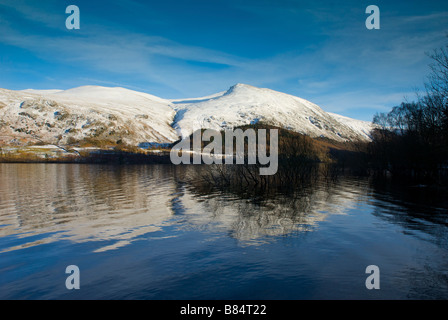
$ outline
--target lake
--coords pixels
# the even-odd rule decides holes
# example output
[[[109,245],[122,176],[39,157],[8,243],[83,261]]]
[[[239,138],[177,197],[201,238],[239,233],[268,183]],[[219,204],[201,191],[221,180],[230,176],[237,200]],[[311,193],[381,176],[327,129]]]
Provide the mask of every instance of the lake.
[[[446,204],[437,197],[437,193],[425,186],[400,186],[359,177],[341,176],[334,179],[317,179],[288,192],[264,195],[203,188],[191,182],[202,166],[144,165],[114,166],[81,164],[0,164],[0,299],[150,299],[154,300],[215,299],[287,300],[296,299],[448,299],[448,212]],[[80,269],[80,290],[66,289],[66,268],[74,264]],[[366,289],[366,267],[373,264],[379,268],[379,289]]]

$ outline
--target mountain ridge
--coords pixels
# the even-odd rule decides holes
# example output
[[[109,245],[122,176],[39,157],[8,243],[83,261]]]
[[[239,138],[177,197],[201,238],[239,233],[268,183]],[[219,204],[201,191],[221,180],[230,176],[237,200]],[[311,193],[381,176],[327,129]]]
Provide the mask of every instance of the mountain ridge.
[[[173,125],[179,135],[183,137],[200,128],[210,128],[218,130],[229,127],[234,127],[261,121],[276,126],[295,131],[313,137],[324,137],[339,141],[370,140],[370,132],[373,127],[371,123],[325,112],[321,107],[305,99],[266,88],[260,88],[240,83],[230,87],[227,91],[217,95],[181,101],[176,101],[176,111],[183,113]]]
[[[172,143],[199,128],[223,129],[260,122],[291,130],[314,137],[323,137],[339,141],[370,140],[369,133],[373,127],[371,123],[326,112],[316,104],[299,97],[266,88],[260,88],[238,82],[227,90],[204,97],[183,99],[164,99],[150,94],[119,87],[84,86],[63,90],[37,90],[33,89],[19,90],[0,89],[0,109],[2,113],[0,120],[0,143],[5,145],[25,143],[32,144],[33,139],[50,144],[64,145],[73,142],[94,139],[115,142],[121,142],[135,146],[145,142],[158,143]]]

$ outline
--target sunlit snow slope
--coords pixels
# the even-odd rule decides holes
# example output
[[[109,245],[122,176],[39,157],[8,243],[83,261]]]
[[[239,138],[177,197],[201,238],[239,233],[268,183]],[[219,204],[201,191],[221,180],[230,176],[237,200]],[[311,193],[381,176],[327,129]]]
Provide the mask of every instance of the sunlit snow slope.
[[[36,90],[13,91],[0,89],[0,108],[1,115],[0,134],[7,135],[35,137],[49,143],[66,143],[69,137],[78,141],[87,138],[100,139],[112,141],[121,140],[129,144],[136,145],[141,142],[149,141],[165,143],[177,140],[177,136],[171,125],[175,112],[168,101],[151,95],[122,88],[111,88],[92,86],[86,86],[63,91],[51,90],[40,91]]]
[[[352,140],[370,140],[369,133],[372,128],[371,123],[340,116],[326,112],[316,105],[306,100],[290,95],[268,89],[259,88],[243,84],[238,84],[231,87],[228,91],[212,96],[202,98],[172,101],[176,107],[177,113],[174,123],[174,127],[180,135],[185,136],[200,128],[208,128],[219,129],[247,124],[253,124],[261,121],[265,123],[288,129],[315,137],[325,137],[339,141]]]
[[[224,129],[247,124],[262,122],[309,135],[313,137],[325,137],[339,141],[354,140],[369,140],[369,133],[372,128],[372,123],[357,120],[326,112],[316,105],[306,100],[287,94],[237,83],[228,90],[207,97],[172,100],[163,99],[152,95],[122,88],[114,88],[94,86],[86,86],[65,90],[32,90],[14,91],[0,88],[0,143],[9,144],[22,139],[31,143],[38,141],[54,144],[64,144],[85,139],[92,139],[108,141],[122,141],[131,145],[137,145],[143,142],[169,143],[177,140],[180,136],[185,137],[200,128]]]

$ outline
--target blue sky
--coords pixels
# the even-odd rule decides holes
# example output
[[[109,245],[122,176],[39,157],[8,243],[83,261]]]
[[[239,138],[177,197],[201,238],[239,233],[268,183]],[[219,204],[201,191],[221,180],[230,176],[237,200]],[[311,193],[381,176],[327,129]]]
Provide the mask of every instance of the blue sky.
[[[0,87],[10,89],[66,89],[83,85],[119,86],[167,98],[182,98],[203,96],[222,91],[237,83],[244,83],[269,88],[301,97],[320,105],[324,110],[364,120],[371,120],[374,113],[385,111],[398,104],[405,98],[414,99],[416,89],[421,88],[427,74],[430,60],[425,53],[448,43],[448,1],[419,0],[415,1],[317,1],[225,0],[184,1],[51,0],[36,1],[22,0],[0,0]],[[372,3],[380,8],[381,30],[369,30],[365,27],[366,7]],[[81,29],[67,30],[65,7],[73,4],[79,6]]]

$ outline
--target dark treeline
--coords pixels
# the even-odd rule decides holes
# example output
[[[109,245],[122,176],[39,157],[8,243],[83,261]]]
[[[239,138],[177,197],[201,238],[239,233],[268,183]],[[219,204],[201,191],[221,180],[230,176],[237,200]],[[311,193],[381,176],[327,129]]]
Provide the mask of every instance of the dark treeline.
[[[275,192],[279,191],[292,190],[297,187],[302,187],[309,183],[314,182],[322,177],[330,179],[334,177],[335,173],[330,163],[333,161],[330,155],[328,144],[299,133],[269,125],[261,123],[253,125],[249,125],[238,127],[243,130],[253,129],[258,133],[259,129],[278,129],[278,169],[276,173],[272,175],[260,175],[259,170],[262,165],[258,164],[248,164],[247,157],[247,143],[246,146],[244,164],[236,165],[216,164],[205,166],[197,178],[207,185],[227,190],[232,190],[238,192],[242,190],[254,192],[264,191],[270,191]],[[269,130],[267,130],[267,141],[270,141],[270,137]],[[270,152],[270,144],[267,144],[267,151]]]
[[[377,113],[374,117],[373,121],[377,126],[372,135],[373,140],[368,149],[372,170],[377,174],[389,174],[395,177],[408,178],[431,183],[447,183],[448,177],[448,46],[434,51],[430,56],[432,60],[431,71],[425,84],[425,92],[417,95],[416,101],[408,102],[406,101],[395,107],[389,113]]]

